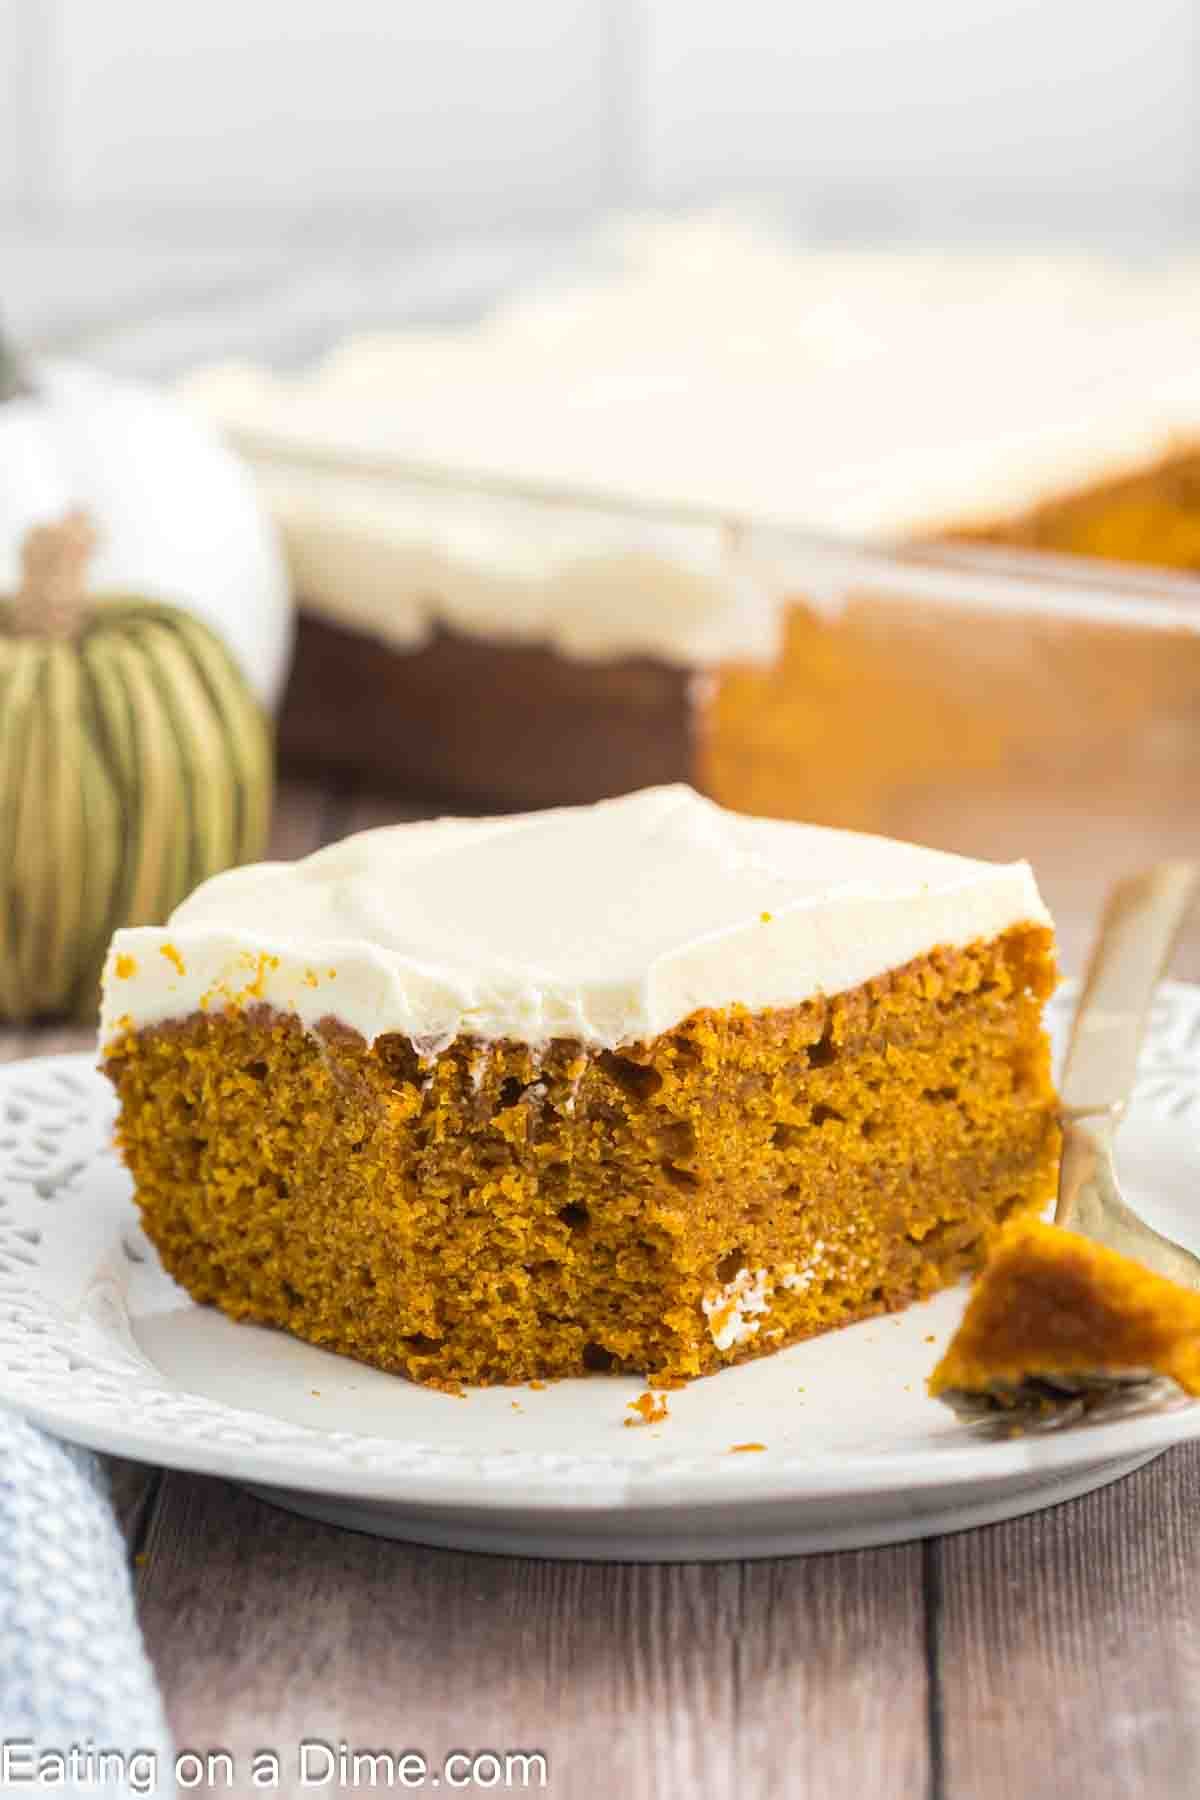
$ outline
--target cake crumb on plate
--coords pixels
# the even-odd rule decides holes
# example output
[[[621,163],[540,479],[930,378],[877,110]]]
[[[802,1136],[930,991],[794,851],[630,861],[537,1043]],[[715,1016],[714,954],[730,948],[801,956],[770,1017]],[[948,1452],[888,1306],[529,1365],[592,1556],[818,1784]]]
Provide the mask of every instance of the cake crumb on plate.
[[[623,1424],[627,1427],[635,1427],[662,1422],[670,1416],[666,1398],[647,1390],[636,1399],[628,1403],[628,1410],[638,1416],[623,1418]]]

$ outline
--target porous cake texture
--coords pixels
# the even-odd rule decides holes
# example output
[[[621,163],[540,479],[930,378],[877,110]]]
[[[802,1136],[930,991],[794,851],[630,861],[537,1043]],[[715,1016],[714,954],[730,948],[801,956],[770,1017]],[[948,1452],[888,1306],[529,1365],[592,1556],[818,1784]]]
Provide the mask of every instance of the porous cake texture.
[[[994,1224],[1043,1203],[1053,1191],[1058,1141],[1040,1008],[1053,983],[1052,930],[1027,867],[984,864],[847,833],[736,817],[683,789],[659,789],[590,807],[504,820],[434,822],[365,834],[298,864],[238,871],[205,884],[165,929],[118,933],[108,966],[102,1043],[121,1102],[119,1134],[148,1236],[194,1298],[428,1383],[502,1382],[616,1369],[664,1382],[695,1376],[932,1291],[975,1263]]]

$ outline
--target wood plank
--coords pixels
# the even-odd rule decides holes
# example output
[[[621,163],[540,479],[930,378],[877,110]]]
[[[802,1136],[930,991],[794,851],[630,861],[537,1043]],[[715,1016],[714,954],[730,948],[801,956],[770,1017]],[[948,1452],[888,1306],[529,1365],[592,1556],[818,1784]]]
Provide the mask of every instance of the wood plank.
[[[409,794],[379,786],[353,785],[346,790],[340,828],[342,833],[347,834],[393,824],[436,817],[454,810],[452,806],[423,803]]]
[[[306,855],[338,834],[342,804],[340,790],[327,780],[289,775],[280,780],[276,792],[267,854],[273,860],[289,860]]]
[[[1143,1800],[1167,1800],[1193,1790],[1200,1761],[1200,1642],[1196,1628],[1196,1596],[1200,1589],[1200,1445],[1190,1444],[1169,1453],[1126,1480],[1074,1502],[991,1528],[947,1538],[934,1547],[939,1605],[933,1633],[944,1724],[944,1800],[1060,1800],[1064,1794],[1104,1800],[1136,1794]]]
[[[139,1555],[146,1531],[155,1506],[163,1472],[157,1467],[110,1456],[101,1456],[101,1462],[108,1475],[114,1512],[127,1544],[130,1555]]]
[[[0,1063],[36,1056],[73,1053],[94,1048],[96,1037],[95,1025],[58,1024],[44,1027],[0,1027]]]
[[[451,1749],[536,1749],[546,1753],[555,1796],[756,1795],[851,1794],[856,1797],[922,1793],[928,1777],[920,1546],[783,1561],[656,1567],[544,1562],[429,1550],[353,1534],[289,1516],[224,1483],[168,1473],[140,1575],[140,1615],[179,1743],[228,1746],[244,1774],[250,1751],[264,1744],[290,1751],[306,1736],[365,1747],[416,1748],[438,1763]]]

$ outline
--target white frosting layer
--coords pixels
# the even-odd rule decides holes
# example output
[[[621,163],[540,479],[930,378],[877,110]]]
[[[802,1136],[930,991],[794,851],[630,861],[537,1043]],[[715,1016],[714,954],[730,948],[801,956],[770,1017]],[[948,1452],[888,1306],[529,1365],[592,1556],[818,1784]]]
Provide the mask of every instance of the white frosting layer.
[[[503,818],[405,824],[359,834],[296,863],[256,865],[219,875],[201,886],[162,927],[118,931],[105,971],[102,1042],[126,1019],[141,1027],[233,1000],[295,1012],[309,1028],[330,1015],[366,1036],[403,1032],[429,1052],[463,1036],[541,1043],[563,1036],[606,1047],[656,1036],[699,1008],[788,1006],[853,987],[936,947],[991,938],[1017,922],[1049,920],[1028,864],[989,864],[865,835],[730,814],[683,786],[652,789],[597,805]]]
[[[468,635],[553,645],[561,654],[583,661],[637,654],[704,669],[733,659],[770,660],[780,643],[782,615],[776,591],[745,554],[735,531],[718,525],[674,523],[597,510],[582,511],[484,491],[445,492],[393,481],[275,463],[253,456],[265,497],[283,535],[295,588],[308,608],[400,650],[420,647],[440,623]]]
[[[675,508],[835,535],[899,537],[1020,513],[1037,501],[1148,461],[1181,439],[1200,439],[1200,262],[1136,269],[1088,257],[802,250],[711,218],[630,226],[606,275],[519,298],[472,329],[415,329],[351,341],[314,372],[291,380],[240,364],[202,371],[185,385],[185,398],[230,431],[255,462],[286,539],[298,588],[308,604],[401,646],[422,642],[436,618],[474,634],[541,638],[575,657],[647,652],[691,664],[772,653],[777,619],[767,590],[717,525],[656,524],[606,512],[407,485],[381,471],[406,465]]]

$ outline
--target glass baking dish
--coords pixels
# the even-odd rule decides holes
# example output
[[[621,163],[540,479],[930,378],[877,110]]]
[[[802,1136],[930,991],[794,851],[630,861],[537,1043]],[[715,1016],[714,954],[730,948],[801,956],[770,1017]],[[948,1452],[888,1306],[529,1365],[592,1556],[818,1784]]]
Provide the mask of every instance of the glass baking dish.
[[[810,819],[997,859],[1030,858],[1059,924],[1065,966],[1077,966],[1106,882],[1139,863],[1200,852],[1200,579],[1128,565],[953,543],[859,547],[708,511],[396,461],[374,446],[305,442],[234,430],[285,530],[303,611],[297,661],[280,728],[285,757],[370,775],[402,794],[464,811],[585,801],[657,781],[686,779],[737,810]],[[1177,967],[1200,977],[1200,927],[1186,941]]]
[[[718,720],[705,783],[719,798],[736,784],[750,811],[756,804],[987,858],[1031,860],[1057,921],[1064,967],[1080,967],[1103,888],[1121,873],[1156,859],[1200,856],[1200,580],[1084,559],[937,546],[854,552],[840,570],[814,588],[812,547],[759,537],[753,544],[778,591],[789,595],[785,646],[775,671],[738,670],[722,677],[714,705]],[[756,793],[751,773],[738,774],[737,715],[754,715],[753,740],[787,739],[785,782]],[[1199,919],[1181,947],[1176,974],[1200,977]]]

